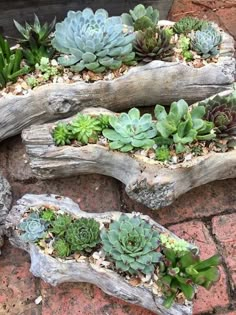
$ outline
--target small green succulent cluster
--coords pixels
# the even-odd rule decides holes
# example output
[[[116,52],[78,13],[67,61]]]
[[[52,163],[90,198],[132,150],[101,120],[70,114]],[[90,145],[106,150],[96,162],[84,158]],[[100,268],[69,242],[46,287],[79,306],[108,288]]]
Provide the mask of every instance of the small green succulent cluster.
[[[102,230],[101,235],[103,249],[107,257],[111,258],[115,263],[117,269],[132,274],[136,274],[139,272],[146,274],[153,274],[156,263],[160,261],[161,255],[157,250],[159,243],[159,233],[153,229],[150,224],[138,217],[139,216],[130,218],[126,215],[121,215],[118,221],[111,223],[108,230],[104,229]]]
[[[179,34],[184,34],[186,35],[192,31],[197,31],[202,29],[202,27],[204,27],[208,25],[208,22],[189,16],[185,17],[184,17],[174,24],[173,29],[174,33]]]
[[[189,245],[185,240],[181,239],[175,239],[172,237],[164,233],[163,233],[161,234],[160,235],[160,241],[162,246],[167,249],[170,249],[176,252],[177,253],[184,253],[189,251],[190,250]]]
[[[40,217],[38,213],[31,213],[30,215],[19,224],[19,229],[24,232],[21,236],[22,239],[27,242],[34,242],[39,240],[39,239],[44,237],[46,233],[46,230],[48,226],[47,222],[41,218]]]
[[[215,255],[205,260],[200,260],[200,257],[190,251],[184,253],[176,253],[176,251],[172,249],[164,249],[162,259],[159,265],[160,274],[157,283],[162,289],[163,294],[165,298],[164,305],[167,309],[171,307],[178,293],[182,292],[187,300],[192,300],[194,296],[195,292],[195,286],[198,285],[202,286],[208,290],[213,284],[219,280],[220,275],[218,267],[221,262],[221,258],[219,255]]]
[[[170,156],[170,151],[167,145],[162,145],[158,147],[155,151],[155,156],[156,160],[163,162],[168,161],[170,159],[171,155]]]
[[[182,34],[179,37],[178,43],[177,46],[181,49],[183,58],[187,61],[189,61],[193,60],[193,55],[191,51],[190,50],[190,38]]]

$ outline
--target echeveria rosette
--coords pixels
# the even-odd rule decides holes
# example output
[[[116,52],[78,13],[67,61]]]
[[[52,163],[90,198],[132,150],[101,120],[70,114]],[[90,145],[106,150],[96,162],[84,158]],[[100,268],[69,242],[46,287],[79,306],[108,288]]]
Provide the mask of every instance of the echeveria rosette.
[[[117,269],[132,274],[136,274],[140,272],[144,274],[151,274],[154,272],[155,264],[160,261],[161,254],[157,250],[159,243],[159,233],[153,229],[151,225],[139,217],[134,217],[130,218],[122,214],[118,221],[115,221],[109,225],[108,231],[104,228],[101,233],[101,237],[103,246],[103,250],[108,257],[114,261]]]
[[[24,231],[24,233],[20,235],[21,239],[28,242],[35,242],[44,237],[46,233],[45,233],[48,226],[47,222],[44,220],[40,218],[38,213],[31,213],[28,217],[21,222],[18,227],[21,231]]]
[[[133,65],[134,63],[135,54],[132,50],[132,43],[135,37],[135,34],[124,33],[121,17],[108,17],[107,11],[103,9],[99,9],[94,13],[91,9],[87,8],[82,11],[69,11],[64,21],[56,24],[55,36],[52,42],[53,47],[62,54],[58,59],[58,62],[63,66],[71,66],[72,70],[79,72],[85,69],[95,72],[102,72],[108,69],[116,69],[120,68],[122,64]]]
[[[157,135],[157,131],[151,115],[147,113],[140,117],[140,112],[137,108],[133,108],[127,113],[122,113],[118,116],[111,116],[109,120],[110,124],[113,129],[104,129],[102,132],[104,137],[110,140],[109,147],[113,150],[119,150],[122,152],[128,152],[136,148],[141,148],[146,149],[152,147],[156,142],[152,139]]]

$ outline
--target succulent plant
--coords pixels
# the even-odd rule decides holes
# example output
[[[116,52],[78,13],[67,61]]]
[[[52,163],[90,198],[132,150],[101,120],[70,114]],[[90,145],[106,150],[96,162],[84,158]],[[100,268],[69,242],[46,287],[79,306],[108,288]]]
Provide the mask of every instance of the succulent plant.
[[[99,119],[96,118],[89,115],[83,114],[78,114],[75,119],[74,118],[70,124],[70,129],[72,134],[74,138],[83,144],[92,143],[96,142],[98,137],[98,133],[102,131]]]
[[[199,105],[204,106],[206,109],[205,119],[214,123],[217,137],[220,138],[225,138],[236,137],[236,91],[231,94],[227,96],[220,96],[218,95],[213,98],[199,103]]]
[[[211,25],[206,26],[208,27],[203,27],[201,31],[196,31],[191,37],[191,45],[192,49],[202,56],[202,58],[207,58],[215,56],[219,54],[219,50],[218,48],[222,41],[222,37],[220,33],[216,30],[216,28]]]
[[[155,27],[146,29],[145,31],[140,31],[136,34],[136,38],[134,42],[134,48],[136,55],[136,59],[145,62],[150,62],[157,59],[160,60],[169,60],[173,53],[173,46],[170,42],[171,36],[167,30],[168,29],[162,29]]]
[[[156,136],[157,132],[155,125],[152,120],[152,116],[147,113],[140,117],[140,113],[138,109],[133,108],[127,113],[122,113],[118,116],[111,116],[109,120],[110,124],[113,129],[104,129],[102,132],[104,137],[105,137],[110,141],[109,145],[112,150],[118,149],[122,152],[127,152],[132,150],[135,148],[149,148],[155,143],[153,139]]]
[[[19,49],[12,50],[7,40],[5,39],[0,35],[0,88],[2,88],[6,86],[7,82],[12,81],[14,82],[17,78],[19,76],[26,74],[29,70],[28,66],[21,67],[21,62],[23,57],[22,55],[22,51]]]
[[[53,130],[52,136],[53,136],[54,141],[57,146],[63,146],[67,144],[70,144],[72,136],[71,134],[71,130],[69,129],[68,124],[60,122],[59,122]]]
[[[71,216],[63,214],[59,215],[58,215],[56,219],[52,222],[51,221],[51,225],[52,227],[51,232],[58,236],[64,236],[68,228],[72,221],[72,220]]]
[[[76,220],[70,224],[67,230],[65,235],[65,239],[70,246],[71,250],[80,252],[82,251],[86,252],[90,252],[97,246],[100,241],[100,226],[98,222],[96,220],[92,219],[85,218],[81,218],[77,220]]]
[[[182,292],[187,300],[192,300],[194,296],[195,292],[195,285],[199,285],[205,287],[203,288],[209,289],[213,284],[219,280],[220,274],[217,266],[221,263],[221,258],[219,255],[215,255],[205,260],[200,260],[200,257],[190,251],[186,253],[182,254],[177,253],[172,249],[163,249],[163,256],[159,266],[160,274],[158,281],[158,284],[162,289],[163,294],[165,298],[164,305],[166,308],[170,308],[174,301],[177,293]]]
[[[41,72],[45,81],[47,81],[52,77],[57,75],[58,73],[59,72],[57,67],[50,64],[49,58],[43,57],[42,57],[39,64],[37,63],[35,66],[36,69]]]
[[[130,218],[126,215],[121,215],[118,221],[115,221],[109,225],[108,231],[104,228],[101,233],[101,236],[104,253],[114,261],[117,269],[132,274],[136,274],[141,271],[144,274],[149,274],[153,273],[155,264],[160,261],[161,254],[157,250],[159,243],[159,233],[153,229],[151,225],[137,216]]]
[[[121,17],[108,17],[108,13],[103,9],[99,9],[94,13],[91,9],[87,8],[82,11],[69,11],[64,21],[56,24],[56,30],[54,39],[51,41],[54,48],[62,54],[58,59],[59,63],[64,66],[71,66],[72,69],[79,72],[86,69],[96,72],[102,72],[108,69],[116,69],[120,68],[122,64],[133,65],[134,63],[135,54],[132,50],[132,43],[135,37],[134,33],[123,32],[123,26]]]
[[[45,209],[42,211],[41,211],[39,215],[41,216],[39,217],[45,221],[48,221],[49,222],[54,220],[55,218],[55,214],[53,210],[49,209],[45,208],[47,209]]]
[[[161,245],[165,248],[170,249],[177,253],[181,253],[188,252],[189,250],[189,243],[182,239],[176,239],[164,233],[160,234],[160,239]]]
[[[46,228],[47,228],[47,224],[46,221],[40,218],[38,213],[32,213],[18,225],[20,230],[26,232],[20,235],[20,236],[24,241],[29,242],[35,242],[39,239],[44,237]]]
[[[48,26],[48,22],[41,26],[41,24],[36,14],[35,13],[34,20],[34,24],[30,25],[29,23],[25,22],[25,28],[21,24],[14,20],[14,23],[17,29],[22,36],[18,41],[23,49],[23,53],[25,58],[27,62],[30,66],[34,66],[36,63],[40,63],[41,58],[44,57],[51,58],[55,51],[51,46],[50,34],[51,34],[54,28],[56,21],[56,17]]]
[[[110,127],[110,121],[109,123],[110,115],[109,115],[102,114],[98,116],[97,119],[99,120],[101,129],[102,130]]]
[[[61,239],[57,239],[59,240],[56,240],[53,244],[54,251],[56,256],[61,257],[59,258],[64,258],[70,255],[71,253],[70,248],[68,244],[65,240]]]
[[[155,152],[155,156],[158,161],[163,161],[161,162],[168,161],[170,158],[170,152],[169,148],[165,145],[162,145],[158,147]]]
[[[178,102],[172,102],[168,115],[164,107],[160,105],[156,105],[155,110],[155,115],[158,121],[156,126],[158,133],[157,141],[161,142],[158,138],[165,139],[169,139],[175,143],[177,154],[185,151],[184,145],[192,143],[195,140],[204,140],[202,141],[210,140],[215,138],[214,127],[213,123],[202,119],[205,114],[205,110],[204,106],[198,106],[189,111],[187,103],[183,100],[179,100]]]
[[[187,61],[189,61],[193,60],[193,55],[191,51],[190,50],[190,38],[182,34],[179,37],[179,39],[177,45],[178,48],[181,49],[183,58]]]
[[[174,24],[173,29],[173,31],[177,34],[187,34],[193,31],[201,30],[202,27],[206,27],[208,24],[208,22],[202,20],[198,20],[200,19],[188,16],[186,17],[184,17]]]
[[[135,31],[139,30],[143,30],[148,27],[151,27],[157,25],[159,18],[159,11],[151,6],[145,8],[145,6],[141,4],[135,6],[133,10],[129,10],[130,14],[126,13],[123,13],[121,17],[122,17],[122,21],[125,25],[133,27]]]

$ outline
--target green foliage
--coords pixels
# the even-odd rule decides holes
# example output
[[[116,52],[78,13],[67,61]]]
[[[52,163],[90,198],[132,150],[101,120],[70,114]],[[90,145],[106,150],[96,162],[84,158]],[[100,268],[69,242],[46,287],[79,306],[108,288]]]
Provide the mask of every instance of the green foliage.
[[[138,4],[140,5],[135,6],[133,10],[129,10],[130,14],[126,13],[122,13],[122,20],[123,24],[134,27],[134,31],[143,30],[148,27],[152,27],[156,25],[157,25],[159,18],[159,11],[151,6],[150,6],[146,8],[142,4]]]
[[[183,54],[183,58],[187,61],[192,61],[193,59],[193,55],[191,51],[183,51],[182,56]]]
[[[108,230],[102,229],[101,236],[104,253],[114,261],[117,269],[132,274],[136,274],[139,272],[146,274],[151,274],[154,270],[154,265],[160,260],[161,254],[156,251],[159,245],[159,236],[158,232],[154,230],[150,224],[138,217],[134,217],[130,218],[125,215],[121,215],[120,219],[111,223]]]
[[[185,240],[181,239],[175,239],[170,236],[163,233],[161,234],[160,235],[160,239],[161,245],[165,248],[170,249],[177,253],[183,253],[189,251],[189,245]]]
[[[98,133],[102,130],[100,122],[96,117],[93,117],[89,115],[83,114],[78,114],[75,119],[74,118],[70,124],[70,128],[73,138],[77,140],[83,144],[93,143],[97,141],[98,135]]]
[[[35,66],[35,68],[43,74],[43,77],[45,81],[47,81],[52,77],[57,75],[58,73],[58,68],[56,66],[52,66],[50,63],[49,59],[45,57],[42,57],[39,64],[37,63]]]
[[[50,24],[46,23],[42,26],[37,16],[35,14],[34,20],[34,24],[30,24],[25,21],[25,28],[21,24],[14,20],[14,23],[17,29],[22,36],[22,38],[18,39],[19,44],[23,47],[23,53],[25,58],[27,62],[30,66],[34,66],[35,64],[40,63],[42,57],[52,58],[55,50],[51,46],[50,34],[51,34],[54,28],[56,21],[56,17]]]
[[[27,78],[26,81],[27,85],[28,85],[32,88],[33,88],[39,85],[39,82],[36,77],[32,76],[31,76]]]
[[[52,136],[54,141],[57,146],[63,146],[71,143],[71,139],[72,137],[70,127],[69,129],[68,124],[60,122],[59,122],[53,130]]]
[[[65,240],[61,239],[57,239],[59,240],[56,240],[53,244],[54,251],[56,256],[61,257],[59,258],[64,258],[70,255],[71,253],[70,248],[68,244]]]
[[[174,33],[179,34],[187,34],[193,31],[201,30],[202,27],[206,27],[208,24],[208,22],[201,20],[198,19],[193,17],[188,16],[179,20],[179,21],[174,24],[173,29]]]
[[[170,158],[170,152],[169,148],[165,145],[161,145],[163,146],[158,147],[155,152],[155,156],[158,161],[163,161],[161,162],[168,161]]]
[[[162,261],[160,263],[160,276],[157,284],[161,287],[165,298],[164,305],[167,309],[171,307],[179,290],[183,292],[184,295],[187,300],[192,300],[194,296],[195,292],[194,286],[197,285],[203,286],[205,288],[209,290],[213,283],[219,280],[220,274],[217,266],[221,263],[221,259],[219,255],[215,255],[206,260],[200,260],[199,256],[194,254],[190,251],[184,254],[177,254],[175,250],[171,249],[164,249],[163,252],[164,253]]]
[[[120,68],[122,64],[134,65],[135,54],[132,50],[132,42],[136,35],[132,33],[124,33],[122,22],[120,17],[108,17],[107,11],[103,9],[99,9],[94,13],[91,9],[87,8],[82,11],[69,11],[64,21],[56,24],[56,29],[55,36],[52,42],[53,47],[62,54],[57,61],[64,66],[71,66],[71,69],[79,72],[86,69],[96,72],[102,72],[108,69],[116,69]]]
[[[31,213],[28,217],[21,222],[18,227],[19,227],[20,230],[25,232],[25,233],[20,235],[20,236],[24,241],[29,242],[35,242],[39,239],[44,237],[46,228],[47,228],[47,224],[46,221],[40,218],[38,213]]]
[[[207,58],[215,56],[220,53],[218,48],[222,41],[222,37],[220,33],[211,25],[207,25],[209,26],[202,28],[202,30],[195,33],[191,36],[191,45],[192,49],[202,56],[202,58]]]
[[[65,235],[65,239],[68,244],[69,244],[72,251],[77,251],[79,252],[84,251],[89,253],[90,252],[97,246],[100,241],[100,224],[93,219],[83,218],[80,219],[76,220],[69,225]]]
[[[45,210],[41,211],[39,215],[41,216],[39,217],[45,221],[48,221],[49,222],[54,220],[55,218],[55,214],[53,210],[49,209],[43,209]]]
[[[141,60],[144,62],[150,62],[157,59],[160,60],[168,60],[173,54],[173,45],[170,43],[171,35],[167,29],[162,29],[155,27],[146,29],[145,31],[140,31],[136,34],[136,38],[134,42],[134,47],[136,55],[137,60]]]
[[[205,119],[214,123],[217,137],[222,138],[230,138],[236,136],[236,91],[231,94],[227,96],[222,96],[216,95],[214,98],[198,103],[206,108],[206,112]]]
[[[105,137],[110,141],[109,145],[112,150],[119,150],[122,152],[127,152],[132,150],[135,148],[150,148],[155,143],[153,139],[156,136],[157,132],[155,125],[152,121],[152,116],[147,113],[140,117],[140,113],[138,109],[133,108],[127,113],[122,113],[118,116],[111,116],[109,120],[110,124],[113,129],[104,129],[102,132],[104,137]]]
[[[14,82],[17,78],[19,76],[26,74],[29,70],[27,66],[21,67],[22,55],[22,51],[19,49],[11,50],[8,41],[5,39],[0,35],[0,88],[2,88],[6,86],[7,82],[13,81]]]
[[[186,61],[190,61],[193,60],[193,54],[189,51],[190,49],[190,38],[187,37],[182,34],[181,34],[179,38],[178,45],[178,49],[179,47],[182,51],[182,54],[184,58]]]
[[[71,224],[72,218],[71,216],[64,214],[63,215],[59,215],[55,220],[51,222],[51,226],[52,226],[51,232],[58,236],[64,236],[70,224]]]
[[[214,129],[214,123],[206,121],[202,119],[205,114],[205,110],[204,106],[198,106],[189,111],[187,103],[183,100],[179,100],[178,102],[172,102],[168,115],[164,107],[160,105],[156,105],[155,110],[155,115],[158,121],[156,125],[157,130],[159,134],[158,135],[157,140],[159,143],[168,139],[175,144],[177,154],[185,151],[184,145],[192,143],[195,140],[210,140],[215,138]]]
[[[110,115],[109,115],[102,114],[97,117],[97,118],[99,121],[101,129],[102,130],[110,127],[110,121],[109,123]]]

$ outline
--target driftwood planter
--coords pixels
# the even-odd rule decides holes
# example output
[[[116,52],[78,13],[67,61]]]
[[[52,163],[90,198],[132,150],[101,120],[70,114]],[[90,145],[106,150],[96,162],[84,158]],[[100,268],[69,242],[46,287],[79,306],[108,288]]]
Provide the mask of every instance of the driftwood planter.
[[[81,147],[65,146],[59,147],[55,146],[51,133],[52,129],[55,124],[49,124],[39,125],[32,126],[22,132],[22,136],[23,142],[26,146],[26,151],[29,158],[31,168],[36,177],[42,179],[48,179],[75,176],[81,174],[90,174],[94,173],[101,174],[113,177],[125,184],[125,190],[129,197],[141,203],[154,210],[171,204],[176,198],[195,187],[197,187],[212,181],[236,177],[236,150],[231,151],[224,153],[216,153],[212,152],[205,156],[196,157],[192,161],[178,164],[167,167],[163,164],[156,161],[137,154],[128,154],[110,150],[103,146],[95,144],[90,144]],[[101,109],[96,109],[92,108],[82,112],[92,114],[107,113],[112,112]]]
[[[43,253],[36,245],[25,243],[19,236],[19,234],[15,228],[19,223],[23,215],[29,207],[35,206],[50,205],[62,208],[67,212],[76,215],[91,218],[105,222],[109,222],[113,219],[118,219],[121,214],[120,212],[110,212],[97,214],[84,212],[80,210],[79,206],[70,199],[54,195],[32,195],[28,194],[18,201],[17,205],[13,207],[7,219],[7,227],[10,231],[11,235],[9,239],[13,245],[27,251],[30,255],[31,259],[31,272],[36,276],[53,285],[56,285],[65,282],[86,282],[94,284],[102,289],[106,293],[126,301],[143,307],[150,310],[156,314],[163,315],[188,315],[192,314],[192,306],[190,302],[186,305],[174,304],[171,309],[167,309],[162,306],[163,299],[155,295],[148,289],[144,287],[135,287],[131,285],[123,278],[115,272],[95,265],[88,262],[77,262],[73,260],[69,260],[65,261],[51,257]],[[178,238],[173,234],[147,216],[141,215],[141,217],[147,219],[153,227],[161,233],[165,232],[175,238]],[[190,248],[197,253],[198,249],[196,247],[190,244]]]
[[[223,41],[221,47],[220,56],[217,64],[209,64],[199,69],[188,66],[178,62],[174,62],[154,61],[149,64],[132,68],[123,76],[114,80],[108,81],[98,81],[94,83],[90,83],[80,82],[72,84],[56,83],[49,84],[36,88],[25,96],[5,96],[0,99],[0,141],[14,135],[18,134],[25,128],[33,124],[39,124],[63,118],[68,117],[85,108],[90,106],[101,107],[116,111],[120,111],[131,107],[155,105],[156,103],[163,104],[169,104],[173,101],[183,98],[190,103],[209,97],[224,90],[228,90],[232,88],[234,80],[235,65],[234,52],[234,41],[232,37],[226,33],[223,33]]]

